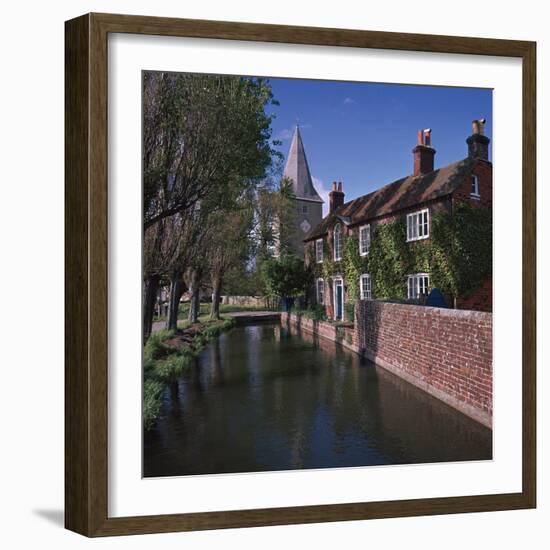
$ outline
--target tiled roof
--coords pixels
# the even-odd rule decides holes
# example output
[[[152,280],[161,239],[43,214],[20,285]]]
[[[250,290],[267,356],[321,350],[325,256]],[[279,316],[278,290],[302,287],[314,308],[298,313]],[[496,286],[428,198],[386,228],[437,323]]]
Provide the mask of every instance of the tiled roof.
[[[352,225],[375,218],[393,213],[448,195],[457,189],[471,171],[478,159],[466,158],[433,171],[427,174],[419,176],[408,176],[388,184],[375,191],[357,198],[342,205],[322,220],[320,224],[311,230],[304,240],[310,240],[325,235],[333,222],[338,218],[347,225]]]

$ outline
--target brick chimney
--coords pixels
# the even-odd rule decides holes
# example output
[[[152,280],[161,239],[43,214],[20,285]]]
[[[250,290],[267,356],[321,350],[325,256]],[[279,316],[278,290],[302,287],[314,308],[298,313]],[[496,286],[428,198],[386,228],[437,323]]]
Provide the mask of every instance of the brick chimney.
[[[418,130],[418,142],[416,146],[413,150],[414,160],[414,168],[413,175],[416,176],[426,174],[434,170],[434,156],[436,152],[431,146],[431,129]]]
[[[489,146],[490,140],[484,133],[486,119],[482,118],[483,119],[477,119],[472,122],[472,135],[468,137],[466,141],[468,145],[468,157],[475,159],[475,158],[488,160],[489,156]]]
[[[332,185],[332,189],[329,195],[329,213],[331,213],[344,204],[344,199],[345,195],[342,189],[342,182],[338,182],[334,181]]]

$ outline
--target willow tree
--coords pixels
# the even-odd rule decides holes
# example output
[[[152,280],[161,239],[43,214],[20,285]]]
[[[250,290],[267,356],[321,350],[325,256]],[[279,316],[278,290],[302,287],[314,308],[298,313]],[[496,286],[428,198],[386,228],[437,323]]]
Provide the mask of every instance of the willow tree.
[[[218,214],[217,222],[213,225],[211,237],[208,243],[207,251],[212,290],[211,318],[220,319],[220,302],[221,292],[226,274],[230,268],[245,264],[249,261],[252,248],[251,235],[253,228],[253,211],[252,204],[246,202],[241,208],[229,213]]]
[[[263,177],[272,160],[271,125],[272,117],[266,113],[266,107],[274,101],[269,83],[265,80],[238,77],[150,72],[144,74],[143,89],[143,215],[144,241],[149,244],[144,249],[144,301],[144,336],[151,327],[152,309],[145,305],[154,302],[160,275],[173,265],[173,261],[164,262],[166,255],[157,251],[164,246],[163,240],[177,240],[178,234],[166,230],[172,217],[178,216],[183,227],[198,205],[206,203],[213,204],[215,198],[219,209],[231,206],[244,189],[255,186]]]

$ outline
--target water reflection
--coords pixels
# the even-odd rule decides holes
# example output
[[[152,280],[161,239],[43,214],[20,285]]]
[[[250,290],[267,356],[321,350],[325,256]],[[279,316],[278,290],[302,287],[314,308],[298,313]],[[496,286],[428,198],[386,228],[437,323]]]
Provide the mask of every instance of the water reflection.
[[[291,331],[278,325],[259,325],[233,329],[205,348],[195,366],[174,385],[165,390],[162,417],[156,427],[144,435],[144,476],[153,476],[260,471],[305,468],[317,468],[491,459],[492,432],[418,389],[333,343],[296,330]]]

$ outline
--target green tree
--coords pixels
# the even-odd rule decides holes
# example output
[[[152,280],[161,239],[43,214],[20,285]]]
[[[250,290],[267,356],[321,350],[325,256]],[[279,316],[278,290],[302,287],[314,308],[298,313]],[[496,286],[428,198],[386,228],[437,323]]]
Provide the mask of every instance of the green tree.
[[[231,200],[240,194],[241,186],[263,178],[275,152],[270,141],[272,116],[267,114],[265,107],[273,101],[271,87],[265,79],[218,75],[206,75],[147,72],[144,76],[144,130],[143,149],[144,187],[143,216],[145,229],[162,219],[187,210],[212,193],[216,193],[222,203]]]
[[[227,272],[233,266],[240,266],[247,262],[250,256],[251,245],[250,236],[253,220],[253,210],[251,205],[245,203],[241,209],[226,213],[219,213],[213,227],[212,235],[206,246],[207,261],[210,268],[210,273],[212,288],[212,295],[211,318],[220,319],[219,309],[221,292]]]
[[[153,308],[160,281],[164,277],[170,278],[172,310],[177,311],[176,295],[182,296],[182,274],[189,271],[194,291],[199,287],[205,270],[196,257],[196,245],[204,239],[209,226],[206,216],[221,210],[231,211],[244,192],[258,187],[277,154],[272,148],[270,123],[273,117],[266,113],[266,106],[274,102],[269,81],[242,77],[159,73],[145,73],[143,100],[144,123],[143,146],[144,185],[143,206],[144,239],[143,302],[145,340],[151,331]],[[189,266],[190,250],[193,263],[201,266]],[[200,210],[200,224],[195,223]]]
[[[291,254],[284,254],[277,258],[271,258],[265,261],[262,266],[262,276],[264,281],[268,296],[280,298],[289,297],[295,297],[306,294],[308,289],[312,282],[313,278],[311,270],[307,268],[302,260],[296,256]]]

